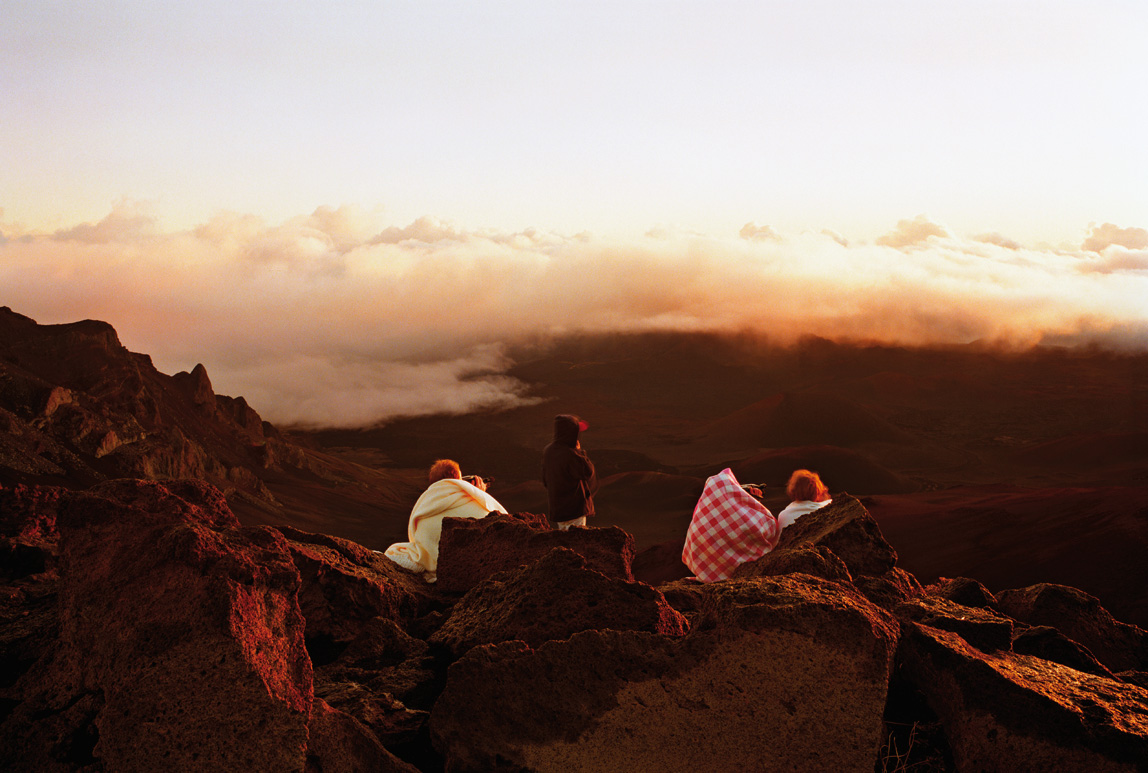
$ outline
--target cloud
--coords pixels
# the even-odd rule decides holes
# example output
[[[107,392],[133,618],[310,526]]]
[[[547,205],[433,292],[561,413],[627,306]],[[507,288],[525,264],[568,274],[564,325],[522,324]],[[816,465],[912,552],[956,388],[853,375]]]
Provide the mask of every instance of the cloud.
[[[1021,244],[996,232],[974,236],[973,240],[1006,248],[1012,250],[1017,250],[1021,249]]]
[[[1100,252],[1111,246],[1119,246],[1134,250],[1148,248],[1148,230],[1141,228],[1121,228],[1111,223],[1105,223],[1101,225],[1093,224],[1089,235],[1082,244],[1082,249],[1087,251]]]
[[[845,247],[849,246],[848,240],[840,234],[830,229],[822,229],[819,233],[830,238],[841,246]]]
[[[125,200],[117,203],[110,214],[96,224],[84,223],[65,230],[56,231],[55,237],[60,240],[104,244],[116,242],[133,242],[151,235],[155,232],[157,225],[156,219],[146,203]]]
[[[381,232],[370,241],[374,244],[397,244],[407,241],[418,241],[430,243],[445,241],[463,241],[466,237],[450,226],[442,223],[433,218],[423,216],[404,228],[392,226]]]
[[[1082,265],[1079,269],[1084,273],[1101,273],[1105,274],[1133,272],[1148,272],[1148,251],[1121,251],[1110,252],[1099,260]]]
[[[903,220],[899,221],[895,230],[878,238],[875,242],[880,245],[893,247],[899,249],[923,244],[933,237],[948,238],[949,234],[945,228],[928,220],[925,215],[919,215],[911,220]]]
[[[782,237],[769,225],[759,226],[754,222],[749,222],[739,232],[740,237],[747,240],[756,240],[761,239],[775,241],[781,241]]]
[[[303,427],[362,427],[377,423],[381,417],[392,418],[436,413],[458,415],[480,410],[492,410],[537,402],[527,394],[528,385],[496,372],[510,365],[500,346],[478,346],[465,357],[439,362],[397,362],[305,354],[297,354],[216,370],[215,378],[252,385],[245,397],[255,406],[274,406],[276,422]],[[299,374],[307,374],[307,389],[299,389]]]
[[[352,427],[410,414],[504,407],[532,399],[527,386],[506,377],[505,347],[519,340],[567,333],[658,330],[755,331],[784,343],[809,335],[913,345],[984,342],[1020,347],[1043,342],[1087,342],[1147,348],[1148,253],[1115,246],[1102,253],[1027,248],[1004,237],[962,239],[922,217],[905,221],[875,244],[848,242],[836,234],[810,233],[774,238],[715,237],[664,229],[630,239],[604,239],[585,234],[569,237],[533,229],[512,233],[468,230],[427,218],[402,226],[382,227],[377,214],[349,207],[327,208],[274,225],[241,213],[221,213],[190,231],[164,232],[147,213],[124,205],[99,223],[38,235],[22,235],[0,245],[0,302],[43,323],[92,318],[110,321],[130,349],[151,354],[159,369],[172,373],[204,362],[219,393],[245,396],[269,421]]]

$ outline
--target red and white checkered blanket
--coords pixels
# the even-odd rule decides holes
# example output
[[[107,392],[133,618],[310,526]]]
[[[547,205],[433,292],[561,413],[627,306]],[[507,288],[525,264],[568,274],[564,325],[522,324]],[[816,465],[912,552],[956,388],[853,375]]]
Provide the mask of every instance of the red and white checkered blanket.
[[[774,548],[780,536],[781,528],[769,509],[742,488],[729,468],[708,479],[695,510],[687,533],[682,558],[687,567],[701,580],[711,582],[728,578],[739,564],[757,559]]]

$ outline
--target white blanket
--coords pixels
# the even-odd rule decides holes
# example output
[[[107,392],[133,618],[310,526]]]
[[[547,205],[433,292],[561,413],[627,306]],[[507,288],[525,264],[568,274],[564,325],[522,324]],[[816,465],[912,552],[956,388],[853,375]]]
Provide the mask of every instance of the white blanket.
[[[457,479],[443,479],[430,485],[415,503],[408,524],[408,542],[392,544],[385,552],[386,556],[405,568],[418,572],[426,572],[428,581],[432,581],[437,568],[439,542],[443,517],[481,518],[493,511],[506,513],[505,508],[489,494],[467,482]]]

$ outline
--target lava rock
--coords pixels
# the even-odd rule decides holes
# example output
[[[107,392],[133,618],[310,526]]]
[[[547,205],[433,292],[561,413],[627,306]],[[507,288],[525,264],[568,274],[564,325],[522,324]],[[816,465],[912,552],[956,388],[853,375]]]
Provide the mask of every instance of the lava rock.
[[[900,603],[893,611],[900,620],[916,622],[959,634],[969,644],[985,652],[1011,649],[1014,621],[984,609],[969,607],[944,599],[926,595]]]
[[[313,661],[318,665],[329,662],[372,621],[379,616],[397,620],[410,620],[422,614],[432,603],[427,584],[380,554],[348,540],[321,534],[314,534],[281,525],[277,530],[287,539],[293,561],[300,574],[299,604],[306,621],[306,639]]]
[[[585,557],[589,567],[609,576],[633,581],[632,564],[634,553],[633,537],[617,527],[601,528],[578,528],[565,531],[551,530],[544,517],[531,514],[508,514],[493,513],[482,519],[444,518],[440,539],[437,578],[438,591],[464,593],[495,573],[531,563],[557,547],[567,548]]]
[[[1125,771],[1143,770],[1148,756],[1148,691],[1133,685],[1085,673],[1039,658],[1003,651],[986,653],[973,647],[955,633],[915,623],[905,623],[898,655],[899,671],[920,690],[944,726],[958,770],[1058,770]]]
[[[637,631],[588,630],[563,641],[550,641],[535,650],[519,640],[473,648],[450,668],[446,688],[431,713],[430,734],[449,771],[730,771],[803,769],[871,772],[882,740],[882,715],[897,633],[896,621],[845,586],[801,575],[707,584],[707,624],[682,638]]]
[[[1021,589],[1005,590],[996,595],[997,609],[1013,618],[1031,625],[1046,625],[1056,628],[1069,638],[1085,647],[1102,663],[1113,672],[1129,670],[1148,670],[1148,632],[1138,627],[1117,621],[1100,603],[1098,599],[1076,588],[1048,583],[1042,583]]]
[[[736,578],[745,578],[759,576],[771,576],[795,573],[801,573],[819,577],[829,580],[852,581],[848,568],[829,548],[823,545],[801,544],[791,548],[778,548],[753,561],[746,562],[737,567],[732,576]]]
[[[987,609],[994,609],[996,605],[996,598],[984,585],[974,579],[961,577],[957,578],[948,578],[940,577],[936,582],[931,584],[924,589],[925,593],[931,596],[948,600],[967,607],[973,607]]]
[[[456,657],[474,646],[518,639],[535,648],[547,641],[565,639],[580,631],[602,629],[647,631],[668,636],[681,636],[689,629],[689,622],[667,603],[661,592],[645,584],[609,577],[590,568],[584,557],[567,548],[556,548],[527,567],[500,573],[488,578],[465,595],[456,605],[447,621],[430,639],[430,643],[447,646]]]
[[[873,603],[889,612],[900,603],[918,597],[924,593],[924,589],[914,575],[899,567],[894,567],[880,576],[860,576],[853,579],[854,586]]]
[[[896,565],[897,553],[884,538],[876,521],[857,499],[847,494],[839,494],[826,506],[805,515],[783,530],[777,548],[786,548],[805,544],[825,546],[842,560],[854,578],[864,575],[880,576]]]

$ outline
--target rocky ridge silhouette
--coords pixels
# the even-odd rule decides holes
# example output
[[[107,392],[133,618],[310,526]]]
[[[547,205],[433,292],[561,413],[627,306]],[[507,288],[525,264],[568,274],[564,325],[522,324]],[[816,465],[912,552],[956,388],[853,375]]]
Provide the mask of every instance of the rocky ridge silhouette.
[[[404,501],[418,495],[422,475],[384,472],[339,459],[293,439],[266,421],[242,398],[216,394],[203,364],[171,376],[158,372],[147,355],[127,351],[110,324],[91,320],[59,325],[42,325],[5,307],[0,307],[0,483],[30,483],[82,488],[113,478],[173,479],[194,478],[207,481],[223,491],[231,508],[247,523],[333,529],[362,541],[379,529],[379,506],[394,514],[394,530],[405,531]]]

